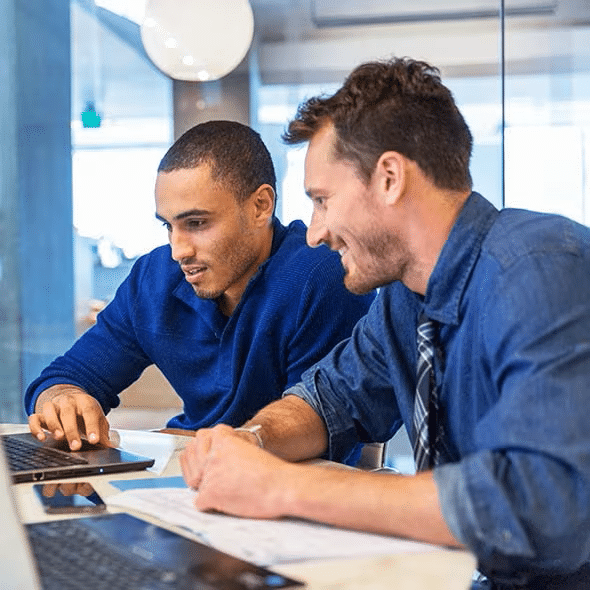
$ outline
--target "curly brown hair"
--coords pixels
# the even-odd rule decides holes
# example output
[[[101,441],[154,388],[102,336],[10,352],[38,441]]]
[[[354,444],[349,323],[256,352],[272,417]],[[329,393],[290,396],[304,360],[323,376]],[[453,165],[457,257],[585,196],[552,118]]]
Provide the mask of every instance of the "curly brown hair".
[[[283,140],[290,145],[309,141],[326,123],[333,123],[336,133],[335,156],[355,163],[361,178],[368,183],[380,156],[386,151],[395,151],[416,162],[438,188],[453,190],[470,190],[472,182],[469,168],[472,146],[472,135],[448,88],[442,84],[439,70],[431,65],[405,57],[365,63],[359,66],[350,74],[341,88],[334,95],[313,97],[300,105],[296,115],[283,135]]]

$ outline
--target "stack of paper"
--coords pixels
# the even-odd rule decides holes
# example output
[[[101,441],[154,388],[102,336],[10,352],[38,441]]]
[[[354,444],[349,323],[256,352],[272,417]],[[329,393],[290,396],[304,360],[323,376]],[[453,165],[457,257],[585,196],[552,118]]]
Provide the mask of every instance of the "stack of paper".
[[[357,532],[294,519],[266,520],[240,518],[214,513],[199,512],[194,506],[196,492],[187,488],[154,488],[129,490],[108,497],[104,500],[111,506],[144,513],[160,520],[186,529],[204,543],[241,558],[262,565],[271,565],[281,563],[314,559],[355,557],[387,554],[425,552],[435,550],[436,546],[379,535]]]

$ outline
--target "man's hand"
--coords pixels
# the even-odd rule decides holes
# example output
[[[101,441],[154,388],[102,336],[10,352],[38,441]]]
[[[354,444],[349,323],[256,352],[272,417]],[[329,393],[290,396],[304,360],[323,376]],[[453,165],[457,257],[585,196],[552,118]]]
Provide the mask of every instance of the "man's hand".
[[[42,495],[45,497],[54,497],[58,491],[64,496],[79,495],[87,497],[95,493],[95,491],[91,484],[87,482],[64,482],[62,483],[44,483],[42,489]]]
[[[185,448],[180,457],[181,466],[186,483],[191,487],[200,490],[195,503],[198,510],[215,510],[252,518],[272,518],[282,516],[280,497],[283,487],[280,483],[282,477],[292,466],[288,463],[259,448],[256,438],[251,433],[236,431],[229,426],[219,425],[211,429],[198,430],[195,437]]]
[[[198,489],[201,483],[204,469],[208,461],[210,452],[213,442],[229,437],[246,440],[253,443],[258,446],[257,440],[252,433],[236,430],[229,426],[223,424],[219,424],[211,428],[203,428],[196,431],[193,438],[187,445],[180,456],[180,462],[184,478],[188,486],[194,489]]]
[[[189,442],[180,456],[181,466],[186,483],[198,491],[195,501],[196,508],[203,511],[211,510],[251,518],[277,518],[286,516],[307,519],[346,528],[413,539],[448,546],[461,547],[444,521],[432,472],[426,471],[413,476],[368,472],[342,467],[290,462],[259,448],[255,436],[247,432],[237,432],[227,425],[218,425],[211,429],[198,430],[194,439]],[[264,426],[265,444],[270,433]]]
[[[55,385],[42,392],[37,400],[35,408],[36,412],[29,417],[29,425],[31,433],[41,441],[45,440],[47,431],[57,440],[61,440],[65,437],[71,450],[78,450],[82,447],[81,439],[83,435],[90,443],[95,444],[101,443],[107,446],[112,446],[109,441],[109,425],[100,405],[97,400],[77,387],[69,385]]]

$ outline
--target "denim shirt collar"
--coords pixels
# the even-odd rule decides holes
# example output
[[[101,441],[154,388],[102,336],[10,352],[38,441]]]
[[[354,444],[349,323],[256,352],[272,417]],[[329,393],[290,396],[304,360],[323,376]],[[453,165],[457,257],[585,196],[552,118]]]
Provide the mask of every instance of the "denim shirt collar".
[[[462,297],[486,236],[499,214],[498,210],[478,193],[472,192],[466,201],[443,247],[429,280],[424,300],[424,311],[428,317],[442,323],[458,325],[459,321],[459,310]]]

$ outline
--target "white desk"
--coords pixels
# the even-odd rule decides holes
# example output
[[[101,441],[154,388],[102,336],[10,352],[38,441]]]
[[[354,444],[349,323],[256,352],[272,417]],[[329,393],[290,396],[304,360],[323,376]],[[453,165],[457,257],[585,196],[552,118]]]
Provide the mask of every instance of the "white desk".
[[[277,571],[306,582],[308,590],[382,590],[386,588],[399,588],[415,590],[465,590],[469,588],[471,576],[475,567],[475,559],[467,552],[440,549],[425,553],[400,554],[357,559],[312,561],[270,567]],[[64,517],[45,515],[29,483],[15,484],[17,502],[24,522],[31,522]],[[158,476],[150,471],[97,475],[90,478],[71,479],[67,481],[90,480],[99,494],[105,498],[120,491],[108,481]],[[159,476],[176,476],[180,474],[179,453],[188,439],[184,437],[174,437],[174,451],[168,463]],[[20,425],[3,425],[0,432],[17,432],[27,428]],[[184,535],[183,531],[165,523],[157,522],[163,526]],[[140,517],[146,519],[145,515],[137,513]]]

